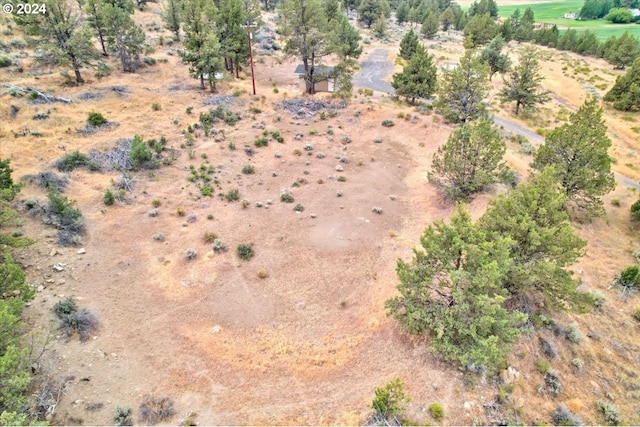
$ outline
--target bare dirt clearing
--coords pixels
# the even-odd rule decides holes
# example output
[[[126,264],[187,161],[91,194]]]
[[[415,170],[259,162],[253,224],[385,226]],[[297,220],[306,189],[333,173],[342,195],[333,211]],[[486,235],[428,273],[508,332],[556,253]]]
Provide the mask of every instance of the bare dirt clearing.
[[[55,342],[49,363],[52,376],[74,376],[55,415],[55,423],[110,424],[116,404],[132,406],[137,421],[137,406],[144,394],[171,396],[176,402],[175,423],[193,410],[200,424],[359,424],[367,417],[374,389],[399,375],[413,400],[407,414],[420,423],[433,423],[426,409],[431,402],[441,402],[446,410],[445,425],[467,424],[486,419],[482,405],[496,395],[496,384],[481,378],[473,388],[459,370],[448,367],[429,353],[424,342],[408,336],[385,314],[384,301],[395,294],[397,257],[409,259],[425,225],[448,216],[455,210],[427,183],[426,174],[432,155],[452,129],[434,117],[387,98],[358,97],[335,117],[322,120],[319,114],[292,115],[273,105],[300,95],[300,85],[293,72],[297,61],[266,57],[256,65],[258,97],[249,96],[250,80],[226,83],[221,92],[227,96],[239,91],[229,107],[244,117],[236,126],[224,126],[225,140],[198,137],[193,147],[179,148],[185,139],[180,132],[195,121],[213,95],[200,91],[176,56],[156,53],[167,61],[133,74],[114,73],[111,77],[76,88],[60,88],[58,74],[34,76],[3,71],[1,77],[18,85],[32,85],[75,99],[73,104],[32,105],[25,99],[2,94],[1,156],[11,158],[16,177],[50,169],[52,162],[71,150],[110,149],[119,138],[167,136],[170,146],[182,152],[172,165],[136,174],[136,187],[124,202],[106,208],[101,197],[119,173],[72,172],[66,194],[77,200],[88,224],[80,255],[75,248],[60,248],[51,256],[53,231],[32,220],[25,223],[26,234],[39,239],[20,259],[27,267],[30,283],[44,286],[29,311],[31,321],[45,330],[54,303],[70,294],[99,315],[103,327],[85,344],[61,338]],[[582,316],[564,315],[557,318],[563,325],[575,320],[588,336],[581,346],[566,344],[562,337],[551,337],[562,355],[553,365],[561,372],[566,392],[555,400],[535,392],[542,379],[534,364],[541,356],[537,336],[525,337],[508,362],[520,372],[511,401],[526,424],[547,422],[557,403],[567,403],[589,423],[600,422],[593,402],[610,392],[630,422],[637,419],[638,329],[627,314],[637,301],[622,302],[609,284],[619,270],[632,262],[630,251],[639,247],[637,231],[629,221],[628,208],[638,195],[620,186],[607,199],[608,218],[578,226],[580,235],[590,241],[587,254],[575,268],[587,289],[602,291],[608,299],[604,311]],[[589,63],[588,76],[572,72],[587,63],[576,55],[552,53],[542,68],[557,98],[540,115],[520,120],[512,118],[508,107],[494,111],[535,131],[559,124],[562,110],[577,107],[588,93],[582,82],[597,74],[609,85],[616,79],[605,63]],[[637,179],[637,135],[618,113],[608,112],[617,170]],[[197,169],[202,165],[214,167],[223,192],[236,188],[249,205],[201,196],[198,188],[188,181],[190,165]],[[87,136],[79,135],[89,111],[98,111],[118,126]],[[281,132],[285,144],[272,141],[249,157],[244,151],[264,130]],[[458,59],[460,45],[444,40],[430,45],[439,62]],[[507,161],[524,176],[531,157],[520,153],[520,147],[510,143]],[[224,239],[230,251],[216,254],[202,238],[208,230]],[[501,186],[476,198],[470,208],[479,217]],[[238,243],[252,243],[257,255],[249,261],[240,261],[234,253]],[[570,361],[581,356],[589,368],[579,374],[572,371]],[[28,185],[19,196],[44,198],[42,191]],[[374,41],[361,58],[379,47],[394,53],[397,48]],[[283,203],[279,198],[282,188],[292,192],[295,204]],[[26,128],[43,134],[14,137],[13,133]],[[156,217],[147,215],[156,197],[161,203]],[[32,115],[50,110],[48,121],[33,121]],[[188,262],[183,254],[188,247],[196,250],[197,258]],[[51,264],[65,262],[64,272],[52,272]],[[106,405],[97,411],[85,410],[89,402]],[[15,120],[10,117],[9,104],[20,108]],[[241,174],[244,165],[255,166],[255,174]],[[382,119],[394,119],[395,127],[381,127]],[[162,243],[151,238],[160,231],[165,235]],[[292,209],[297,202],[305,206],[300,214]],[[185,208],[185,217],[177,216],[177,207]],[[381,216],[371,211],[374,206],[383,208]],[[397,117],[399,111],[410,116],[409,121]],[[150,107],[155,101],[162,106],[159,112]],[[333,103],[325,94],[315,97]]]

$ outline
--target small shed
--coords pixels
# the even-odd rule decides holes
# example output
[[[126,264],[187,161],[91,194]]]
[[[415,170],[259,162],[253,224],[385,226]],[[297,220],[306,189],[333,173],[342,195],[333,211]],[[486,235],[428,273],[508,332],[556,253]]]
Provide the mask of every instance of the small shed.
[[[334,68],[336,68],[332,66],[320,65],[314,65],[314,78],[315,82],[314,86],[316,92],[334,92],[335,84],[335,79]],[[305,73],[303,64],[299,64],[295,69],[294,74],[298,75],[304,83],[303,77]]]

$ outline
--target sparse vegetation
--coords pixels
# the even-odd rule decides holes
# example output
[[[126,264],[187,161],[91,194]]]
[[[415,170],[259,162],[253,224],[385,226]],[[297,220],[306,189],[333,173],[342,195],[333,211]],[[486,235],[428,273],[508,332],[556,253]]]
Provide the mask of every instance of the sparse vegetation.
[[[254,255],[254,253],[253,246],[250,244],[246,244],[242,243],[237,246],[236,255],[237,253],[238,258],[242,259],[243,260],[247,260],[251,259]]]
[[[97,112],[90,112],[88,116],[87,121],[88,125],[93,126],[100,126],[107,123],[107,120],[101,113]]]
[[[240,197],[239,194],[239,190],[237,189],[230,189],[224,196],[226,201],[230,202],[237,201],[238,201]]]
[[[165,397],[160,398],[149,395],[145,395],[139,407],[139,413],[140,421],[149,425],[155,425],[169,418],[175,414],[174,403],[172,399]]]
[[[104,194],[103,199],[104,204],[108,206],[110,206],[114,204],[115,202],[115,196],[113,192],[109,189],[107,189]]]
[[[48,214],[45,219],[45,223],[52,225],[58,229],[58,243],[64,245],[78,244],[80,241],[80,237],[84,230],[84,219],[81,212],[76,206],[76,202],[62,195],[56,190],[50,189],[48,193]]]
[[[113,420],[115,426],[132,426],[133,422],[132,411],[130,407],[126,406],[122,406],[118,405],[116,408]]]
[[[616,406],[608,402],[600,399],[597,403],[597,408],[606,423],[613,426],[617,426],[622,424],[622,419],[620,409]]]
[[[250,165],[247,165],[242,168],[242,173],[245,174],[253,174],[255,173],[255,169],[254,166]]]
[[[445,412],[443,406],[438,403],[431,403],[429,406],[429,410],[432,416],[436,421],[440,421],[444,418]]]
[[[375,389],[375,397],[372,402],[372,407],[377,415],[385,421],[390,421],[402,416],[405,409],[405,405],[409,403],[411,399],[404,393],[404,385],[400,379],[401,378],[396,378],[389,382],[383,387]]]
[[[225,243],[222,239],[216,238],[215,237],[213,244],[213,248],[212,248],[214,252],[218,253],[227,251],[227,247]]]
[[[295,201],[294,196],[290,193],[285,193],[287,192],[280,194],[280,200],[283,202],[288,203],[292,203]]]
[[[64,300],[60,301],[54,305],[53,311],[60,320],[59,329],[69,336],[77,332],[82,342],[86,341],[94,331],[98,329],[99,323],[97,317],[93,312],[87,309],[78,309],[73,297],[69,297]]]

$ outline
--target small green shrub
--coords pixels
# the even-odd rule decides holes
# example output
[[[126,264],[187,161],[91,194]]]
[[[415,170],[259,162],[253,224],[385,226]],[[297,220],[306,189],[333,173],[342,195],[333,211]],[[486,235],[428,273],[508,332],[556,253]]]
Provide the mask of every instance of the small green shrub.
[[[554,425],[561,426],[579,426],[583,425],[583,421],[578,417],[570,411],[563,405],[560,405],[553,414],[552,420]]]
[[[411,400],[404,394],[404,386],[400,378],[395,378],[395,379],[386,384],[383,388],[376,388],[375,392],[375,397],[372,402],[372,408],[377,412],[375,413],[387,419],[394,416],[400,415],[405,409],[404,405]]]
[[[385,127],[393,127],[395,124],[393,120],[389,119],[384,119],[382,122],[382,126]]]
[[[64,245],[75,244],[79,243],[79,239],[84,230],[84,219],[79,209],[75,206],[76,202],[67,198],[54,189],[50,189],[48,193],[48,199],[49,203],[48,216],[45,221],[48,224],[52,225],[58,229],[58,237],[57,242]]]
[[[214,189],[210,186],[204,186],[200,188],[200,192],[202,196],[212,196],[214,192]]]
[[[568,325],[567,326],[565,330],[565,335],[568,340],[574,343],[578,344],[582,341],[583,337],[578,328],[578,327],[576,323],[572,323]]]
[[[443,406],[438,403],[431,403],[429,406],[429,410],[432,416],[436,421],[440,421],[444,418],[445,412]]]
[[[640,266],[636,265],[625,268],[616,279],[616,284],[622,287],[629,288],[640,288]]]
[[[293,203],[295,200],[293,195],[289,193],[283,193],[280,195],[280,199],[282,202],[289,203]]]
[[[11,59],[5,56],[0,56],[0,68],[4,68],[10,66],[12,63]]]
[[[264,137],[259,137],[261,138],[257,138],[254,142],[254,145],[257,147],[264,147],[268,146],[269,140],[268,142],[268,138]]]
[[[309,131],[309,135],[315,135],[319,132],[315,129],[310,129]]]
[[[610,425],[616,426],[622,424],[622,420],[620,411],[618,407],[610,403],[600,399],[597,403],[597,409],[601,414],[606,423]]]
[[[104,194],[103,201],[105,205],[110,206],[114,204],[115,202],[115,198],[114,194],[111,190],[107,189]]]
[[[228,147],[232,151],[236,149],[236,146],[234,142],[229,142]]]
[[[186,114],[191,114],[193,110],[193,106],[187,106],[185,112],[186,110]]]
[[[630,212],[631,210],[631,215],[632,219],[636,221],[640,221],[640,199],[639,199],[631,205]]]
[[[154,208],[158,208],[161,204],[161,201],[159,199],[155,198],[152,201],[152,205]]]
[[[572,359],[571,364],[575,371],[579,372],[583,370],[585,362],[584,361],[584,360],[578,357]]]
[[[212,246],[213,251],[217,253],[221,252],[225,252],[227,251],[227,247],[225,242],[221,239],[217,238],[215,238],[213,244],[213,248]]]
[[[231,189],[225,194],[225,198],[228,202],[237,201],[239,200],[239,190],[237,189]]]
[[[545,375],[545,385],[547,390],[551,392],[555,397],[562,393],[563,389],[562,385],[561,385],[559,373],[555,369],[550,368]]]
[[[281,135],[279,131],[274,131],[270,133],[273,139],[280,143],[284,143],[284,139]]]
[[[297,204],[293,209],[294,211],[299,212],[303,212],[305,208],[304,207],[302,204]]]
[[[156,102],[154,102],[151,107],[153,111],[160,111],[161,109],[161,104]]]
[[[133,424],[132,411],[130,407],[126,406],[119,406],[119,404],[116,408],[113,420],[115,426],[132,426]]]
[[[87,123],[92,126],[100,126],[106,123],[107,123],[107,121],[103,115],[101,113],[97,112],[90,112],[87,119]]]
[[[176,211],[177,216],[181,217],[185,216],[186,212],[184,208],[182,207],[178,207],[177,206]]]
[[[239,258],[243,260],[247,260],[251,259],[254,255],[254,251],[252,245],[250,244],[239,244],[237,247],[236,253]]]
[[[340,175],[339,177],[338,175],[337,181],[340,182],[346,182],[347,180],[348,179],[344,176]]]
[[[62,172],[68,172],[73,170],[79,167],[87,166],[90,162],[88,157],[77,150],[73,151],[73,152],[66,154],[61,158],[55,162],[55,165],[58,170]]]
[[[636,321],[640,322],[640,307],[636,307],[633,312],[632,315],[632,316]]]
[[[551,364],[549,360],[545,359],[538,359],[536,362],[536,367],[538,371],[542,374],[546,374],[549,369],[551,368]]]
[[[245,174],[253,174],[255,173],[255,169],[254,166],[250,165],[247,165],[242,168],[242,173]]]
[[[164,420],[174,415],[175,413],[173,400],[165,397],[161,398],[145,395],[142,402],[139,407],[140,417],[141,421],[150,425],[155,425]]]
[[[58,302],[54,305],[53,310],[57,317],[60,318],[64,317],[76,312],[78,308],[75,301],[73,297],[68,297]]]

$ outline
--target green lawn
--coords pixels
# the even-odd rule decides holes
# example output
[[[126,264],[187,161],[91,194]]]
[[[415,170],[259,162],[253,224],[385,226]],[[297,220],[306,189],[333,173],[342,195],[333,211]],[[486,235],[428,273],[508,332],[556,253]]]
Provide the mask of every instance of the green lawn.
[[[580,21],[562,18],[565,13],[575,12],[579,12],[585,0],[568,0],[555,3],[542,3],[501,6],[498,0],[498,10],[499,16],[506,17],[511,16],[516,9],[520,9],[521,15],[528,6],[534,11],[535,21],[556,24],[560,29],[568,28],[572,28],[579,31],[588,29],[595,33],[598,39],[605,40],[612,35],[618,37],[626,31],[640,39],[640,25],[636,24],[612,24],[608,21],[602,20]]]

